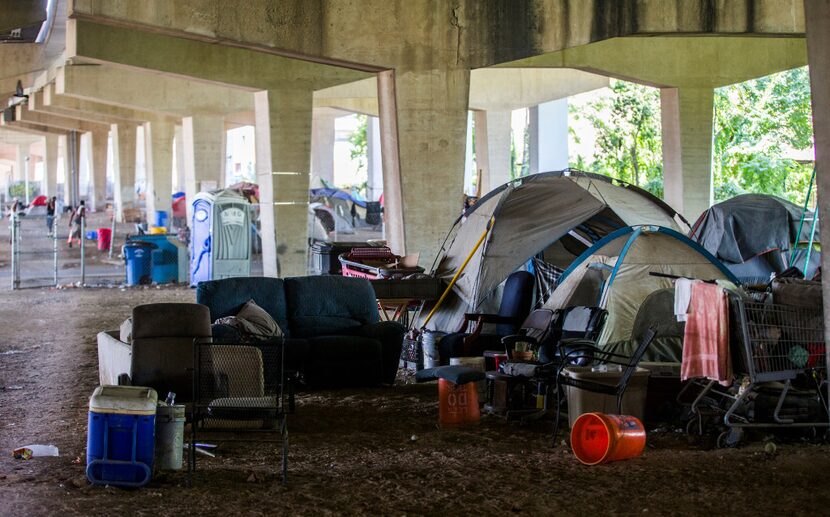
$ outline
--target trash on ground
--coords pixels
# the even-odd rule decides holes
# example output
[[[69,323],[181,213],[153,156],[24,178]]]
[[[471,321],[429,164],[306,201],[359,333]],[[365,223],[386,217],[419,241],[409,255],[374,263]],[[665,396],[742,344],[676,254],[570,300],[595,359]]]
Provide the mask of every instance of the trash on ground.
[[[59,456],[59,451],[57,447],[53,445],[44,445],[37,444],[33,445],[27,445],[13,450],[13,457],[16,459],[22,459],[27,460],[33,457],[45,457],[50,456],[55,457]]]

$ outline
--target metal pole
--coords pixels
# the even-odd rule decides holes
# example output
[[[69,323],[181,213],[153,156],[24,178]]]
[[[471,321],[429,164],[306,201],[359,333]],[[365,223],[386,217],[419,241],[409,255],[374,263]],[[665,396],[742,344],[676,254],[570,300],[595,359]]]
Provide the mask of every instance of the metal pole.
[[[113,250],[115,238],[116,222],[117,213],[115,203],[113,203],[111,233],[110,243],[108,253],[108,258],[111,259],[113,255]]]
[[[12,213],[10,218],[11,256],[11,268],[12,290],[19,288],[18,271],[18,236],[19,224],[16,213]]]
[[[58,238],[59,214],[56,208],[55,215],[53,221],[52,231],[53,247],[53,265],[54,281],[55,287],[58,287]]]
[[[80,222],[80,255],[81,277],[81,287],[85,286],[85,223],[85,219],[86,211],[84,208],[83,213]]]

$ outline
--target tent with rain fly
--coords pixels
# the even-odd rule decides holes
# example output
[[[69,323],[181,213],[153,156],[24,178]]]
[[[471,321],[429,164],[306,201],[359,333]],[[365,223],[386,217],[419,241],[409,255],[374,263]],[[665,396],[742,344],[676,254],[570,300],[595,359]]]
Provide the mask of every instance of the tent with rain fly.
[[[623,227],[606,236],[587,250],[563,273],[557,288],[544,306],[553,310],[575,306],[602,307],[609,312],[597,343],[599,347],[629,355],[636,347],[637,341],[649,326],[657,324],[657,337],[647,351],[645,360],[679,362],[682,349],[682,325],[678,330],[673,309],[673,279],[665,276],[655,276],[650,273],[707,280],[728,280],[735,284],[737,280],[728,269],[703,248],[675,230],[656,226]]]
[[[722,262],[738,277],[745,281],[769,281],[771,273],[779,273],[790,265],[790,257],[794,244],[803,244],[809,243],[813,213],[809,210],[799,236],[799,228],[802,215],[802,207],[783,199],[774,196],[761,194],[743,194],[714,205],[703,213],[694,224],[689,236]],[[812,276],[820,261],[819,253],[814,250],[810,254],[807,276]],[[796,252],[794,265],[803,271],[807,253],[802,245]],[[816,226],[814,242],[818,242],[818,220]]]
[[[447,331],[458,329],[465,312],[494,312],[500,298],[499,287],[511,273],[523,267],[531,259],[538,256],[547,264],[563,269],[592,244],[618,228],[638,224],[661,225],[684,233],[689,230],[686,221],[662,200],[635,186],[600,175],[569,170],[536,174],[516,179],[493,190],[468,209],[453,225],[433,265],[433,274],[448,282],[472,250],[492,217],[495,221],[485,241],[473,256],[455,285],[452,293],[430,321],[428,328]]]

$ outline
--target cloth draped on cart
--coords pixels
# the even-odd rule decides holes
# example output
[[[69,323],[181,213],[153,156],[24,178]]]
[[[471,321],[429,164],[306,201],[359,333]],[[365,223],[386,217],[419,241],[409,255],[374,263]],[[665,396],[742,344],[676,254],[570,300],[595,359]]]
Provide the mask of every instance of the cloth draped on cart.
[[[727,295],[719,285],[698,281],[693,283],[685,328],[681,370],[681,380],[703,377],[717,381],[722,385],[727,386],[731,384],[733,374],[729,346],[729,308]]]

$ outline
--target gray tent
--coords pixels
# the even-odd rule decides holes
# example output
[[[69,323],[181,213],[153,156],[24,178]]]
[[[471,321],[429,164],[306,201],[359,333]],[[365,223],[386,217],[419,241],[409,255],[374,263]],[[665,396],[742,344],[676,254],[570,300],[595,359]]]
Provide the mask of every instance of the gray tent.
[[[799,235],[799,225],[802,214],[802,207],[783,199],[774,196],[761,194],[744,194],[714,205],[701,215],[688,235],[726,265],[737,276],[745,280],[769,280],[770,274],[783,271],[789,264],[790,254],[794,243],[809,243],[813,212],[809,212]],[[819,253],[814,251],[811,255],[807,274],[811,276],[819,262]],[[797,251],[795,265],[803,269],[806,252],[802,249]],[[814,240],[818,242],[818,221]]]
[[[454,329],[462,322],[464,312],[494,311],[501,295],[498,289],[510,273],[523,267],[532,257],[543,254],[546,261],[563,269],[595,242],[618,228],[638,224],[649,224],[667,227],[684,233],[688,232],[688,224],[678,213],[661,200],[638,187],[600,175],[567,170],[537,174],[520,178],[494,189],[466,211],[453,225],[433,265],[433,274],[448,282],[471,251],[492,217],[496,220],[486,240],[474,255],[453,289],[454,293],[430,321],[429,328],[443,330]]]

